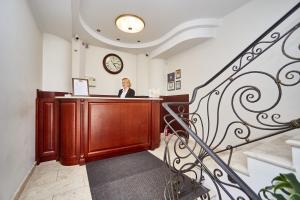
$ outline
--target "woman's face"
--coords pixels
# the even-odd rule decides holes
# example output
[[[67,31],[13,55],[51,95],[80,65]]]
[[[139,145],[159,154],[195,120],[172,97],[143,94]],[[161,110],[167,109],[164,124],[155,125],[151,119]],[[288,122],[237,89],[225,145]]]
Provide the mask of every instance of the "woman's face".
[[[126,80],[122,80],[122,86],[125,90],[125,88],[129,88],[129,81],[125,79]]]

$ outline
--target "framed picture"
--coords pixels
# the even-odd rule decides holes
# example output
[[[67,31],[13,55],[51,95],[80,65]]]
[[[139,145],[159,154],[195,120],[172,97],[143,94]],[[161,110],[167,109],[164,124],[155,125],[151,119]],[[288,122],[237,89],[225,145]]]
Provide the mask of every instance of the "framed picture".
[[[88,79],[72,78],[72,94],[75,96],[89,96],[89,90],[88,83]]]
[[[175,90],[175,82],[173,81],[169,81],[171,82],[168,82],[167,88],[169,92],[170,91]]]
[[[177,79],[181,78],[181,69],[177,69],[175,72],[176,78]]]
[[[176,83],[176,90],[180,90],[181,88],[181,80],[177,80]]]
[[[85,76],[85,79],[89,79],[88,80],[89,87],[96,87],[96,79],[93,77],[89,76]]]
[[[168,83],[172,81],[175,81],[175,73],[173,72],[171,73],[169,73],[168,76]]]

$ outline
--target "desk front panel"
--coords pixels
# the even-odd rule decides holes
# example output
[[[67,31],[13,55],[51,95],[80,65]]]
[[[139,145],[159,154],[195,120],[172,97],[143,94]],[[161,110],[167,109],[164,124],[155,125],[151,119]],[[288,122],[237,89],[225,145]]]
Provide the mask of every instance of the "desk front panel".
[[[147,103],[112,103],[88,102],[88,130],[87,137],[88,147],[85,153],[87,157],[99,156],[112,153],[119,150],[137,146],[150,146],[150,133],[149,122],[151,110],[151,104]]]
[[[65,165],[82,164],[88,161],[144,150],[158,148],[160,139],[159,124],[159,118],[160,102],[152,100],[126,100],[80,99],[58,99],[59,111],[59,119],[60,156],[61,163]]]

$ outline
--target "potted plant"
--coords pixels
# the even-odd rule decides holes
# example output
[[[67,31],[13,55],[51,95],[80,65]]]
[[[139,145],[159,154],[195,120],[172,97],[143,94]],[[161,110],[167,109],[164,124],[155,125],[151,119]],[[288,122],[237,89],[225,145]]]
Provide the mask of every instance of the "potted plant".
[[[286,174],[281,174],[273,179],[272,181],[272,185],[271,186],[267,186],[259,191],[259,195],[261,199],[266,199],[270,200],[275,198],[277,200],[300,200],[300,184],[296,177],[293,173],[290,173]]]

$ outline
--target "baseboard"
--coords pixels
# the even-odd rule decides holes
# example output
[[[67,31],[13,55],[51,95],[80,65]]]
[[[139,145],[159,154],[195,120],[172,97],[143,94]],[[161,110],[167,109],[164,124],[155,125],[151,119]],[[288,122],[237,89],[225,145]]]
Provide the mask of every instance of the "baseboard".
[[[25,187],[25,186],[27,183],[30,177],[31,177],[34,170],[36,166],[36,162],[34,162],[31,168],[28,172],[26,176],[24,177],[16,191],[12,197],[11,200],[17,200],[19,199],[21,194]]]

